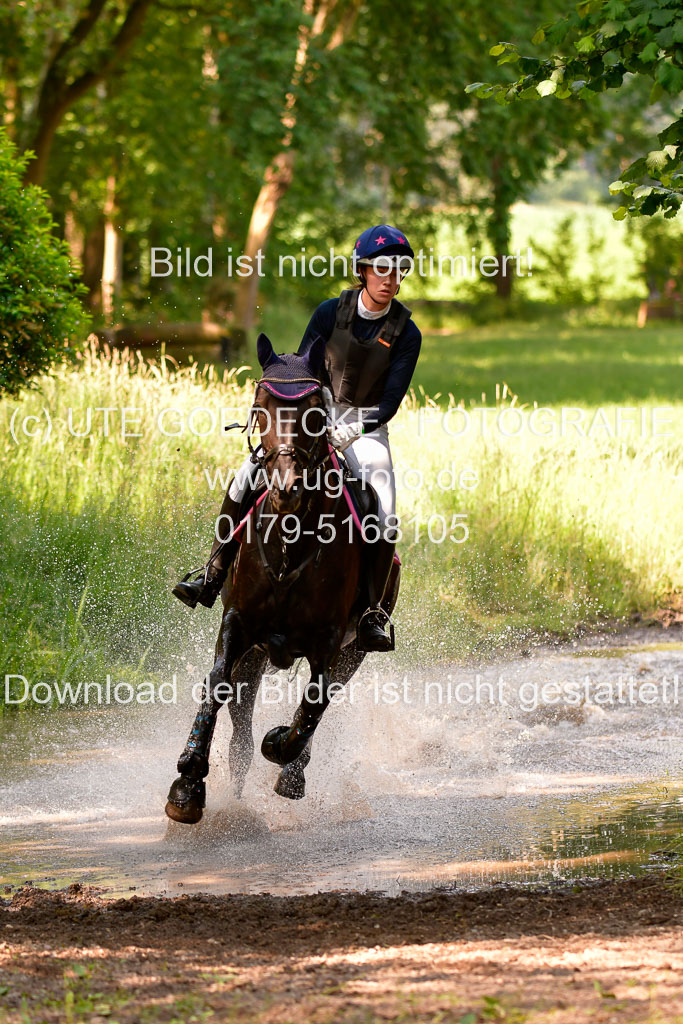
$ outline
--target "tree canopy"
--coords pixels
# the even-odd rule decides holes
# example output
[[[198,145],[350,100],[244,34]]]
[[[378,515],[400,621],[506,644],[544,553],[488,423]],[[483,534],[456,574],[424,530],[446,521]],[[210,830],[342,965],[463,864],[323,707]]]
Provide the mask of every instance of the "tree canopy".
[[[573,98],[590,99],[607,90],[622,88],[626,76],[637,76],[652,80],[649,103],[654,105],[665,93],[678,100],[683,90],[683,24],[679,0],[588,0],[557,19],[542,24],[531,41],[538,47],[546,46],[552,52],[546,57],[521,55],[517,42],[500,42],[490,48],[490,55],[497,57],[499,65],[512,65],[522,73],[511,83],[475,82],[466,87],[469,93],[507,105],[517,100],[538,100],[549,97],[565,101]],[[666,217],[674,217],[683,203],[683,117],[678,117],[656,135],[660,147],[636,157],[610,187],[610,192],[622,195],[623,202],[614,213],[616,220],[630,216],[651,215],[661,209]]]

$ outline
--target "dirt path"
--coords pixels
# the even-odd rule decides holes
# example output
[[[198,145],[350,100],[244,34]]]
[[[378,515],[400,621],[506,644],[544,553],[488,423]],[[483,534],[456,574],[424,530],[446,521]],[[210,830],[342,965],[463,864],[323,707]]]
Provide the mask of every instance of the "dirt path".
[[[296,897],[232,895],[104,900],[93,890],[76,885],[53,894],[26,886],[0,907],[0,1020],[12,1024],[40,1022],[138,1022],[243,1021],[264,1024],[408,1021],[466,1024],[500,1020],[513,1024],[576,1024],[580,1022],[653,1022],[671,1024],[683,1021],[683,895],[672,876],[653,876],[580,884],[556,890],[493,889],[471,893],[440,892],[391,898],[370,894],[326,894]]]

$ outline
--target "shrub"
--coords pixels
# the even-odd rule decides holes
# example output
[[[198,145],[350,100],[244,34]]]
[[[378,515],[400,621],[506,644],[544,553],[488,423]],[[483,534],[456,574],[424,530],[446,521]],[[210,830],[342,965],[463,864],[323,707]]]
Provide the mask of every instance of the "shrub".
[[[20,155],[0,127],[0,390],[14,394],[31,383],[35,376],[46,371],[71,353],[73,339],[87,335],[88,318],[78,297],[85,289],[78,281],[70,260],[67,244],[53,236],[54,223],[46,204],[46,193],[36,186],[23,187],[21,179],[28,157]]]

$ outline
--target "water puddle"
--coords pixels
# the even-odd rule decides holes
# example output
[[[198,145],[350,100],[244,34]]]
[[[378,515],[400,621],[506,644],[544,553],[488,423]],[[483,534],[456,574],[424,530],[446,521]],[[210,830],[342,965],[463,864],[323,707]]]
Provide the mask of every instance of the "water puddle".
[[[289,894],[333,890],[420,891],[436,887],[476,888],[502,882],[526,883],[636,873],[677,863],[683,832],[683,644],[680,631],[645,629],[547,648],[492,664],[435,667],[393,679],[384,672],[385,660],[373,661],[359,678],[353,699],[330,708],[316,735],[305,800],[289,802],[272,793],[277,770],[256,754],[242,802],[229,797],[227,761],[230,717],[219,718],[204,821],[194,828],[167,822],[162,806],[193,716],[193,705],[6,715],[0,722],[0,882],[7,894],[26,882],[54,889],[76,881],[108,887],[110,896],[198,891]],[[290,719],[295,703],[286,707],[257,703],[254,731],[257,746],[266,728]],[[376,701],[379,686],[402,695],[401,701]],[[478,685],[485,698],[479,703],[464,700]],[[550,700],[535,701],[543,687],[549,687]]]

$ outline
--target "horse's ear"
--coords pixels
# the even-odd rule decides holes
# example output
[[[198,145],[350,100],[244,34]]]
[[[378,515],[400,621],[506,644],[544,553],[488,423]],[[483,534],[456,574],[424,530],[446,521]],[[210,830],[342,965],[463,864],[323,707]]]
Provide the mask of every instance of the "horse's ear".
[[[257,356],[262,369],[266,369],[268,365],[276,360],[276,356],[273,349],[271,341],[264,333],[260,333],[257,339]]]
[[[326,340],[322,335],[318,334],[299,351],[300,356],[305,359],[309,367],[316,376],[319,375],[323,362]]]

